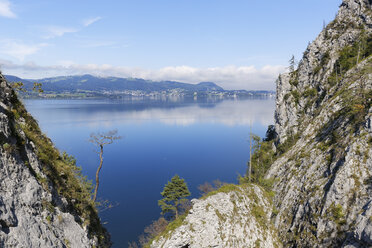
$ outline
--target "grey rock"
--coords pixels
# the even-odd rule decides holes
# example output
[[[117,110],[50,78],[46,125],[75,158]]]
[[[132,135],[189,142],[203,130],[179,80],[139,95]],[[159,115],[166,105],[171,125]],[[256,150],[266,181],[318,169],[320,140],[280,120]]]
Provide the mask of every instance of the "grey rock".
[[[342,94],[347,91],[350,97],[356,96],[362,81],[366,91],[372,90],[371,57],[359,61],[358,65],[352,68],[334,85],[328,84],[328,77],[333,71],[341,49],[356,43],[363,26],[365,34],[372,35],[372,17],[371,1],[361,0],[345,0],[341,5],[337,17],[308,47],[296,71],[298,78],[297,84],[292,84],[290,74],[281,75],[277,82],[277,96],[275,120],[275,127],[279,138],[277,145],[283,144],[289,137],[297,135],[296,143],[272,165],[266,178],[276,178],[274,203],[279,212],[275,220],[275,225],[286,247],[370,247],[372,237],[369,211],[372,197],[371,177],[372,165],[372,151],[370,141],[372,137],[371,122],[371,109],[367,112],[362,125],[356,133],[353,122],[346,113],[339,114],[349,102]],[[304,96],[306,89],[315,89],[317,94],[313,98]],[[322,59],[327,53],[330,59],[322,65]],[[297,103],[294,95],[295,90],[299,96]],[[363,71],[363,80],[359,75]]]
[[[97,246],[97,238],[93,237],[89,237],[88,232],[81,224],[76,221],[76,216],[66,210],[67,201],[59,196],[52,186],[49,190],[44,189],[35,176],[37,175],[42,178],[46,178],[46,176],[42,171],[42,166],[38,159],[35,151],[35,147],[20,130],[18,134],[26,141],[18,150],[24,150],[27,160],[30,164],[26,165],[19,152],[6,151],[5,145],[16,146],[16,139],[11,128],[12,124],[10,119],[7,114],[11,110],[13,93],[11,89],[0,74],[0,175],[0,247],[14,247],[18,248],[41,247],[64,247],[79,248]],[[53,210],[46,208],[45,205],[53,206]]]
[[[204,199],[192,199],[193,206],[186,218],[180,226],[166,235],[157,238],[151,245],[152,248],[162,247],[167,248],[185,247],[194,248],[214,247],[218,248],[249,247],[281,247],[281,244],[271,223],[270,219],[272,208],[268,198],[264,196],[263,192],[257,185],[237,187],[230,192],[221,192]],[[257,213],[264,213],[263,217]]]

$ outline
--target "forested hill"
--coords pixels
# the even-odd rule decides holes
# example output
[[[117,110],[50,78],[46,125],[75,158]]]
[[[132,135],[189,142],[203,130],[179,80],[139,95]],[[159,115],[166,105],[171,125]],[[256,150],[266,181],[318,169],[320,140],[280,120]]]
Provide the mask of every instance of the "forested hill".
[[[69,96],[80,94],[86,96],[95,96],[134,95],[144,95],[152,93],[163,93],[177,95],[211,94],[212,93],[216,95],[267,95],[272,94],[275,92],[265,91],[250,91],[240,90],[228,91],[212,82],[203,82],[196,84],[191,84],[172,81],[152,81],[143,79],[131,78],[105,77],[98,77],[90,75],[72,76],[66,76],[38,79],[24,79],[14,76],[6,75],[7,80],[10,82],[22,82],[27,90],[32,90],[33,84],[35,82],[41,83],[45,94],[58,94],[71,95]]]
[[[146,91],[146,92],[167,90],[172,89],[178,89],[176,88],[192,91],[223,91],[224,89],[211,82],[204,82],[197,84],[190,84],[171,81],[161,81],[157,82],[148,80],[133,78],[103,77],[98,77],[90,75],[70,76],[65,76],[48,78],[38,79],[23,79],[10,75],[6,75],[7,80],[12,82],[21,81],[28,87],[31,88],[33,83],[31,83],[36,81],[43,84],[44,90],[57,92],[82,90],[95,91],[113,91],[136,90]]]

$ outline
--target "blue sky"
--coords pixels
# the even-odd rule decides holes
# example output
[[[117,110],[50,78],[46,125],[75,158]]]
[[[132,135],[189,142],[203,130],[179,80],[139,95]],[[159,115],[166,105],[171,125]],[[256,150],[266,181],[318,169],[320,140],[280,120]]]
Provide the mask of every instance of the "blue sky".
[[[0,61],[1,69],[4,73],[29,78],[39,78],[60,75],[83,74],[87,73],[102,76],[137,77],[155,80],[174,80],[192,83],[203,81],[213,81],[228,89],[274,89],[276,76],[285,69],[292,54],[299,58],[310,41],[314,40],[322,28],[324,20],[328,24],[334,17],[342,0],[284,0],[280,1],[238,0],[134,0],[130,1],[66,0],[0,0]]]

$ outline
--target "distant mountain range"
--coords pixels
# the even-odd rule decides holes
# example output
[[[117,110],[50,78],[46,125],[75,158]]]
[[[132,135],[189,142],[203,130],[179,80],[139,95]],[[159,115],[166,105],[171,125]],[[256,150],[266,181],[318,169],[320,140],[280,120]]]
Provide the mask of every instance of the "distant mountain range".
[[[10,75],[4,75],[9,82],[23,82],[24,88],[28,90],[26,97],[77,97],[81,98],[90,97],[109,97],[138,96],[155,96],[160,95],[183,96],[218,96],[222,97],[253,96],[266,96],[276,94],[272,91],[257,91],[235,90],[226,90],[212,82],[203,82],[196,84],[191,84],[172,81],[154,81],[142,79],[132,78],[104,77],[98,77],[90,75],[66,76],[38,79],[24,79]],[[34,82],[41,83],[44,92],[41,96],[35,93],[30,93]]]

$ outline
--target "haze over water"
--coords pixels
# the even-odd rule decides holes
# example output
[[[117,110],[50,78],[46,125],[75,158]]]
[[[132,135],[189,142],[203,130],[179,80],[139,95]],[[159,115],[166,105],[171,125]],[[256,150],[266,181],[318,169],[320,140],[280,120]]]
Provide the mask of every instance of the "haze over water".
[[[151,222],[159,217],[160,209],[157,204],[163,187],[175,174],[179,174],[187,182],[193,198],[200,197],[197,186],[207,181],[211,182],[216,179],[235,184],[238,174],[245,174],[249,148],[247,140],[251,123],[253,133],[264,137],[268,125],[273,124],[275,102],[274,98],[261,99],[213,101],[201,100],[197,101],[125,100],[25,100],[26,107],[38,121],[42,129],[61,151],[66,151],[77,159],[77,164],[82,166],[84,174],[93,180],[98,163],[98,156],[94,151],[95,147],[88,142],[91,133],[116,129],[123,139],[105,147],[103,168],[100,175],[100,185],[98,198],[107,200],[118,206],[100,213],[101,218],[111,235],[115,247],[127,247],[127,243],[136,239]]]

